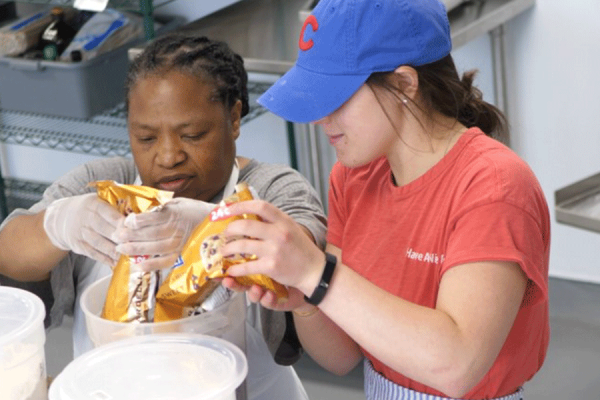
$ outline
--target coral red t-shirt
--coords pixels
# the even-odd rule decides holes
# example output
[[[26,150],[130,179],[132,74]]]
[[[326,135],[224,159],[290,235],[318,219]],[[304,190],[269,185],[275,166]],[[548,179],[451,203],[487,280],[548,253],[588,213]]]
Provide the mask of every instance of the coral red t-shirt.
[[[328,242],[342,249],[342,262],[383,289],[413,303],[434,308],[442,275],[453,266],[476,261],[497,260],[517,262],[529,279],[524,298],[513,326],[494,364],[485,376],[465,397],[471,399],[493,398],[510,394],[527,381],[540,369],[546,354],[549,338],[548,303],[548,279],[550,224],[547,203],[537,180],[527,164],[506,146],[482,133],[479,129],[472,128],[465,132],[444,158],[417,180],[400,187],[394,186],[388,161],[382,158],[360,168],[348,168],[336,163],[330,177]],[[443,394],[396,372],[365,352],[376,370],[399,385],[418,391],[442,396]]]

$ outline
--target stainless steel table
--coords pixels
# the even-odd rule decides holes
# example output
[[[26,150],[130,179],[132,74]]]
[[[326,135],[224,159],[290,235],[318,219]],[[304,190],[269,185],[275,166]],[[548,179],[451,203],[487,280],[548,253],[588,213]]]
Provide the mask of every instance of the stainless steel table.
[[[555,191],[555,209],[557,222],[600,233],[600,173],[588,177],[580,180],[574,183]]]

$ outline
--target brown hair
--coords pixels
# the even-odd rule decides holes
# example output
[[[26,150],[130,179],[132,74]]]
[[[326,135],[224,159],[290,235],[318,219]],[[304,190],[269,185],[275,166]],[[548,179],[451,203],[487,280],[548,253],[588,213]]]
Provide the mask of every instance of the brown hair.
[[[484,101],[480,90],[472,85],[477,71],[468,71],[460,78],[451,55],[448,55],[440,60],[423,66],[413,67],[417,72],[419,80],[419,91],[425,109],[435,110],[445,116],[454,118],[467,127],[478,127],[487,135],[503,142],[508,142],[509,130],[506,118],[498,108],[491,104]],[[399,90],[388,79],[390,72],[379,72],[371,75],[367,81],[368,86],[382,88],[392,92]]]

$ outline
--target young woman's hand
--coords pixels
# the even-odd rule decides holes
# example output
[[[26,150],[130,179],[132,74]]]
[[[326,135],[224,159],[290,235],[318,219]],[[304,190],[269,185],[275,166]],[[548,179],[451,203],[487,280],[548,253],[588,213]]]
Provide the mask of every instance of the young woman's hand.
[[[177,259],[193,230],[209,213],[215,206],[214,204],[187,198],[175,198],[167,203],[159,210],[150,212],[128,215],[115,232],[114,239],[117,244],[116,251],[122,254],[133,255],[149,255],[153,256],[136,265],[141,269],[147,271],[171,267]]]
[[[245,286],[238,284],[233,277],[225,277],[222,281],[222,285],[234,291],[246,291],[248,300],[254,303],[259,303],[264,307],[272,310],[281,311],[290,311],[302,306],[306,305],[303,297],[303,293],[297,289],[292,287],[288,287],[288,300],[282,303],[277,297],[274,292],[265,289],[259,285]]]
[[[112,236],[118,226],[125,218],[112,206],[98,197],[97,193],[91,193],[60,199],[52,202],[45,211],[43,224],[46,234],[53,245],[59,249],[69,251],[86,256],[111,266],[115,265],[120,257],[116,249],[116,244]]]
[[[234,239],[221,248],[221,255],[226,256],[241,253],[252,254],[256,256],[256,260],[234,265],[228,269],[228,274],[232,276],[242,276],[252,274],[265,274],[285,286],[298,288],[302,293],[310,295],[319,281],[325,264],[325,255],[314,243],[301,226],[281,210],[267,202],[259,200],[253,200],[236,203],[228,206],[228,210],[232,215],[249,214],[254,214],[259,216],[261,220],[242,219],[231,222],[225,230],[225,235]]]

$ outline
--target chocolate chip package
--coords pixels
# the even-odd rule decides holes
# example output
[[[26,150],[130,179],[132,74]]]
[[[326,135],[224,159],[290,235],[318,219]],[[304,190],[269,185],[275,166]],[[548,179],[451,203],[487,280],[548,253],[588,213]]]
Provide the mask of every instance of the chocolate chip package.
[[[219,250],[226,240],[222,233],[228,224],[237,219],[259,219],[254,215],[231,216],[228,211],[228,206],[235,202],[255,199],[250,189],[244,182],[236,185],[236,192],[219,203],[205,219],[194,229],[184,247],[175,265],[162,271],[145,272],[137,270],[134,265],[153,255],[122,255],[113,269],[113,273],[102,313],[103,318],[120,322],[157,322],[175,320],[208,311],[229,298],[228,290],[220,286],[220,278],[224,277],[229,266],[255,259],[254,255],[240,254],[229,257],[221,257]],[[98,196],[116,208],[125,216],[131,213],[156,212],[173,198],[173,193],[143,186],[117,184],[112,181],[98,181],[91,184],[97,188]],[[251,275],[235,278],[238,283],[248,286],[256,284],[274,292],[280,300],[287,298],[287,288],[263,275]]]
[[[123,322],[148,322],[153,320],[153,312],[155,308],[155,295],[161,280],[160,271],[144,272],[135,269],[135,264],[147,259],[150,255],[122,255],[114,267],[102,315],[106,319]],[[113,181],[106,180],[94,182],[90,185],[96,187],[98,196],[113,206],[125,216],[131,213],[154,212],[158,210],[173,197],[173,193],[143,186],[119,184]]]
[[[228,211],[228,206],[236,202],[255,199],[250,189],[245,183],[241,183],[236,186],[236,192],[219,203],[204,220],[195,229],[190,236],[177,262],[160,287],[156,296],[156,309],[154,315],[155,322],[179,319],[193,314],[202,303],[220,284],[219,278],[227,276],[227,269],[232,265],[256,259],[255,255],[245,254],[239,254],[229,257],[223,257],[218,250],[226,241],[223,231],[231,221],[242,219],[258,219],[258,216],[248,214],[232,216]],[[266,289],[273,291],[280,300],[286,299],[288,295],[287,288],[264,275],[256,274],[235,278],[238,283],[247,286],[257,284]]]

